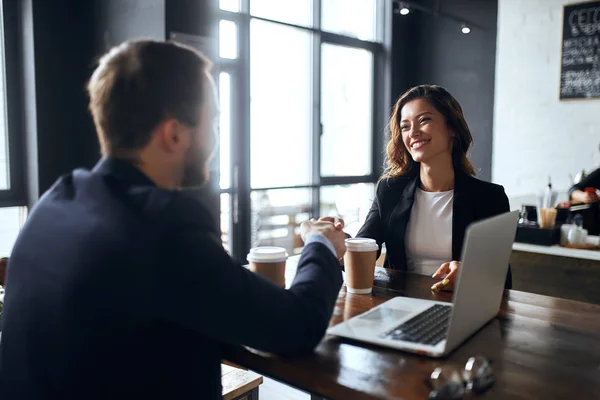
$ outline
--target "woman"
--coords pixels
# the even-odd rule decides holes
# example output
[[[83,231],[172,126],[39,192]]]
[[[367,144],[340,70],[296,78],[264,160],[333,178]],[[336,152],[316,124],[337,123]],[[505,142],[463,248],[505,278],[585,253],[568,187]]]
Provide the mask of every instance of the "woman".
[[[432,85],[422,85],[410,89],[399,98],[394,107],[390,122],[390,139],[387,146],[388,166],[377,187],[376,197],[363,226],[356,236],[376,239],[378,245],[387,244],[385,267],[423,274],[444,279],[433,286],[433,290],[452,290],[460,265],[460,259],[466,227],[473,222],[509,211],[509,203],[503,187],[476,179],[474,169],[466,155],[472,143],[472,137],[460,105],[446,89]],[[511,274],[509,269],[505,286],[511,288]]]
[[[594,171],[583,179],[579,183],[572,186],[569,191],[570,198],[573,203],[581,203],[588,204],[596,202],[600,200],[599,196],[597,194],[597,190],[600,189],[600,168]],[[595,191],[590,190],[586,191],[587,188],[591,188]]]

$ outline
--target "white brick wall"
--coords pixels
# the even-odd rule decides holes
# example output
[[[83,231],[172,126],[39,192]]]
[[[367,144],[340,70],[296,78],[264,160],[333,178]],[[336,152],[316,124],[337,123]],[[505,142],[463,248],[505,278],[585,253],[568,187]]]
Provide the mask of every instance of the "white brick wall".
[[[567,190],[571,183],[569,174],[574,175],[583,168],[590,170],[600,165],[600,100],[559,101],[560,71],[563,5],[583,0],[499,0],[496,68],[492,175],[493,181],[503,185],[511,199],[532,194],[543,188],[550,175],[557,190]]]

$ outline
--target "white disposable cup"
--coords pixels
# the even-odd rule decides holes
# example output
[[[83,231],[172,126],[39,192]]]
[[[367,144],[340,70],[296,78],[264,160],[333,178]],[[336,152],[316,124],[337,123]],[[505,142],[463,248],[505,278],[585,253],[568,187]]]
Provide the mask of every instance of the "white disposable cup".
[[[247,258],[249,262],[250,270],[259,274],[279,285],[285,288],[285,268],[288,255],[284,248],[271,246],[251,248]]]
[[[346,248],[346,253],[344,257],[344,261],[347,291],[354,294],[370,294],[372,291],[375,265],[377,256],[377,252],[379,248],[375,240],[366,238],[350,238],[345,240]]]

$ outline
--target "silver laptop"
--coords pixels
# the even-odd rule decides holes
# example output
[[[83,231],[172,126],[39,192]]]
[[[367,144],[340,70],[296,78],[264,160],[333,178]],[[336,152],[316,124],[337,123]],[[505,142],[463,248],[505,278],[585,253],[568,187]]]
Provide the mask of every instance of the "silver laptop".
[[[514,211],[474,223],[467,228],[462,254],[462,262],[454,291],[453,304],[442,302],[403,297],[396,297],[366,312],[328,329],[327,333],[338,336],[383,346],[435,357],[440,357],[446,355],[497,315],[500,307],[510,257],[515,236],[519,211]]]

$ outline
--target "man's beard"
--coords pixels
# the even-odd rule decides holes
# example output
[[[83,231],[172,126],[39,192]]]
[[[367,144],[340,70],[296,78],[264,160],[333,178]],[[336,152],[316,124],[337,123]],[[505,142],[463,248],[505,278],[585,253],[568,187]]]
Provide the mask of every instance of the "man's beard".
[[[183,172],[181,187],[181,189],[186,189],[201,188],[208,182],[209,176],[209,162],[211,158],[211,154],[206,154],[206,152],[196,148],[195,146],[192,146],[187,156]]]

